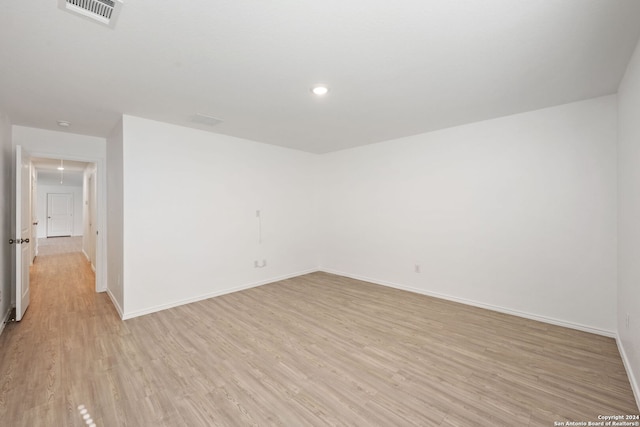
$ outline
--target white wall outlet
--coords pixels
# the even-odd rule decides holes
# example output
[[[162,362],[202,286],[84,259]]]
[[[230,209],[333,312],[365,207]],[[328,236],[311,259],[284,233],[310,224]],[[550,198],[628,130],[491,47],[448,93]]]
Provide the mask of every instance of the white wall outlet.
[[[257,260],[254,261],[254,268],[262,268],[266,267],[267,264],[266,259],[263,259],[261,263]]]
[[[421,273],[421,266],[419,264],[415,264],[414,269],[415,273]]]

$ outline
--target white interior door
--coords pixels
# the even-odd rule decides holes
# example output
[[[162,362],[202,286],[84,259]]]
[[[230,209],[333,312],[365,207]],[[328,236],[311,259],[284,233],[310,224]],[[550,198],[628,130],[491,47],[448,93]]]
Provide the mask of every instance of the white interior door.
[[[16,146],[16,197],[15,204],[16,208],[15,223],[16,236],[15,247],[15,274],[16,278],[15,282],[16,310],[16,322],[21,320],[29,304],[30,291],[29,276],[30,257],[31,247],[30,249],[31,213],[30,174],[31,164],[29,154],[23,151],[21,146]]]
[[[72,236],[73,220],[73,195],[70,193],[47,193],[47,237]]]

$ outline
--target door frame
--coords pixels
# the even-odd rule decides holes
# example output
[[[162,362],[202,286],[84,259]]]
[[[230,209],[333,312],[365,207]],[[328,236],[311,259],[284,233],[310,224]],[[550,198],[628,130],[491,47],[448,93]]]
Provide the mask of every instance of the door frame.
[[[37,186],[37,171],[32,166],[31,171],[31,187],[30,189],[32,194],[31,207],[32,225],[31,229],[32,241],[31,245],[32,249],[31,258],[30,264],[33,265],[34,260],[38,253],[38,232],[37,228],[38,222]]]
[[[107,216],[106,165],[106,159],[87,156],[78,156],[73,154],[45,152],[41,151],[33,151],[26,149],[31,157],[61,160],[79,161],[95,164],[96,194],[96,216],[97,222],[96,227],[97,233],[95,241],[96,260],[95,271],[95,292],[107,292],[107,253],[106,248],[107,224],[106,220]],[[15,182],[13,186],[13,191],[15,191]]]
[[[96,208],[97,204],[96,183],[96,169],[94,164],[89,173],[83,181],[83,197],[86,197],[86,214],[89,221],[82,225],[86,225],[86,232],[89,236],[89,246],[88,244],[89,253],[85,253],[90,262],[92,270],[95,272],[96,256],[96,236],[95,232],[97,228],[97,212]],[[83,215],[85,214],[83,206]]]

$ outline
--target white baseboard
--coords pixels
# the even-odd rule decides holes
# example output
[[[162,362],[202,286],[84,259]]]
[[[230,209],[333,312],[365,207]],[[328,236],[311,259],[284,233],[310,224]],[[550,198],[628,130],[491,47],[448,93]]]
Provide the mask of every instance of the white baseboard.
[[[616,336],[616,342],[628,377],[630,382],[631,387],[635,397],[637,406],[640,408],[640,388],[639,384],[626,353],[626,352],[619,336]]]
[[[127,313],[120,317],[125,320],[137,317],[175,307],[215,297],[256,287],[275,282],[319,271],[316,269],[311,269],[307,270],[254,282],[223,290],[209,293],[198,296],[177,301]]]
[[[0,335],[1,335],[10,316],[14,306],[10,305],[7,312],[6,313],[3,317],[0,326]]]
[[[82,252],[89,263],[91,268],[94,273],[96,273],[96,271],[95,267],[91,262],[91,260],[89,256],[85,251],[83,248]]]
[[[560,326],[604,336],[615,338],[617,334],[613,331],[606,330],[567,321],[529,313],[467,299],[411,287],[395,283],[342,272],[334,270],[321,268],[320,271],[338,275],[368,282],[411,292],[473,306],[520,317]]]
[[[114,306],[119,315],[120,318],[124,320],[124,316],[122,307],[121,307],[112,293],[111,290],[107,289],[106,288],[106,292]]]

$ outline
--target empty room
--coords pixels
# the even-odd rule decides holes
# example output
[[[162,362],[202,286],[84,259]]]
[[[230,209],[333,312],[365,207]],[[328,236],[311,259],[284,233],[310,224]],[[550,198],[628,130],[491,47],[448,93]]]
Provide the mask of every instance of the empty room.
[[[0,22],[0,426],[640,426],[640,0],[324,1],[4,0]],[[56,232],[43,228],[55,199],[75,219]]]

